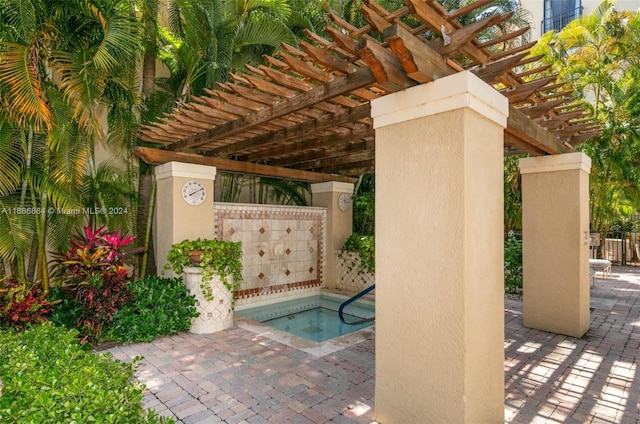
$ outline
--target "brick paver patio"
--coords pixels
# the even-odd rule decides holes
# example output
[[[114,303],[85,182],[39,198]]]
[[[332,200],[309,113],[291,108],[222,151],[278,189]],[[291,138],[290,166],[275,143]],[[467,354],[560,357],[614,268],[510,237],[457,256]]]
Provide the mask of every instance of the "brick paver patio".
[[[152,343],[121,346],[110,349],[116,358],[128,361],[138,355],[145,357],[136,375],[146,386],[145,406],[173,418],[179,423],[372,423],[374,413],[374,343],[371,339],[328,355],[317,357],[240,328],[236,327],[213,335],[186,334],[157,340]],[[584,338],[579,339],[523,328],[521,319],[522,303],[516,300],[505,299],[505,421],[511,423],[640,423],[640,376],[636,361],[640,344],[640,269],[616,268],[608,279],[598,278],[592,291],[592,327]]]

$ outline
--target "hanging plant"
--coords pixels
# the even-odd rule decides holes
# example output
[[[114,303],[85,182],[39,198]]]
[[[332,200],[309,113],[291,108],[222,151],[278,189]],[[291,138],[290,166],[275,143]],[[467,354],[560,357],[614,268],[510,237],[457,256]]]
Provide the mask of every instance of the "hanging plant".
[[[218,276],[220,280],[232,294],[238,289],[242,280],[242,266],[241,259],[242,255],[241,242],[201,239],[192,240],[185,240],[172,246],[167,256],[167,263],[164,267],[165,270],[172,269],[177,276],[183,273],[185,267],[197,267],[202,269],[202,281],[200,286],[204,298],[208,301],[213,301],[213,294],[211,285],[214,275]]]

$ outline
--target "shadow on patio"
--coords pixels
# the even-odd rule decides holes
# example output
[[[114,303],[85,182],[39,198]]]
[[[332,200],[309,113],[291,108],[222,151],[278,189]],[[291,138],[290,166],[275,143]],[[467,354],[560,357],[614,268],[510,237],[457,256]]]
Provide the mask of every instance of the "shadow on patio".
[[[639,353],[640,339],[640,269],[617,267],[607,279],[596,278],[595,285],[591,290],[591,328],[582,339],[552,334],[522,327],[522,302],[505,300],[505,336],[506,422],[515,423],[639,423],[640,376],[636,362]]]
[[[323,357],[316,357],[248,331],[235,327],[212,336],[186,334],[161,339],[150,343],[117,347],[110,350],[116,358],[128,361],[137,355],[145,356],[136,377],[147,386],[145,406],[184,423],[325,423],[372,423],[374,406],[374,343],[372,339]],[[598,278],[592,291],[591,330],[581,339],[522,328],[522,302],[505,299],[505,421],[511,423],[639,423],[640,377],[636,363],[640,341],[640,269],[616,268],[608,279]]]

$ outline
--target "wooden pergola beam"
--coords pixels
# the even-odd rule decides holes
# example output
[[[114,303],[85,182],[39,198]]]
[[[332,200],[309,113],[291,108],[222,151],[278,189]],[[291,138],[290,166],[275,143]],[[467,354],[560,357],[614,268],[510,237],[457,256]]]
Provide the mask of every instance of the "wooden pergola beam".
[[[198,154],[179,152],[143,147],[135,147],[134,154],[146,163],[155,165],[174,161],[195,164],[213,166],[222,171],[283,179],[312,182],[324,182],[333,181],[353,183],[357,182],[357,178],[334,174],[312,172],[288,168],[263,165],[217,158],[207,157]]]
[[[498,78],[514,67],[518,65],[522,59],[529,54],[526,52],[515,55],[506,57],[490,63],[477,66],[471,69],[472,72],[484,81],[489,84],[495,83],[497,78]]]
[[[375,133],[373,129],[368,126],[367,128],[351,130],[344,134],[338,133],[334,133],[291,143],[286,147],[278,149],[278,154],[284,156],[306,151],[313,149],[322,149],[351,140],[357,140],[374,137]],[[254,162],[267,159],[273,156],[273,152],[267,147],[274,143],[281,143],[281,140],[273,140],[272,142],[263,144],[268,149],[254,153],[239,156],[236,160],[240,160]]]
[[[553,154],[568,153],[572,151],[555,136],[551,133],[532,121],[524,114],[512,106],[509,106],[509,115],[507,119],[507,127],[505,131],[510,137],[514,137],[547,154]]]
[[[368,68],[359,68],[356,72],[335,79],[328,83],[282,101],[274,105],[205,131],[184,138],[169,145],[168,150],[176,151],[195,147],[208,143],[224,136],[229,136],[248,129],[254,126],[314,105],[318,103],[349,92],[376,83],[372,71]]]
[[[446,59],[442,57],[439,53],[414,37],[411,33],[400,25],[394,24],[389,27],[385,30],[383,35],[385,40],[400,62],[407,75],[414,80],[420,83],[428,82],[446,76],[451,75],[456,72],[447,63]]]
[[[344,144],[336,148],[329,148],[322,150],[314,150],[298,155],[285,157],[277,160],[269,161],[269,164],[275,166],[295,166],[300,169],[317,168],[319,165],[305,166],[299,166],[307,162],[313,162],[317,164],[319,160],[328,160],[326,154],[327,150],[331,152],[331,158],[332,164],[338,164],[338,161],[342,161],[339,164],[346,163],[351,159],[344,160],[341,158],[345,157],[352,158],[364,152],[368,154],[374,151],[374,140],[362,140],[353,142],[348,144]]]
[[[408,77],[402,66],[397,56],[374,40],[367,38],[360,41],[356,47],[357,52],[360,57],[370,68],[378,83],[383,87],[395,92],[416,85],[416,83]]]
[[[213,149],[207,152],[207,156],[220,156],[229,154],[235,151],[240,151],[260,146],[270,140],[285,141],[296,137],[300,137],[312,131],[318,131],[328,127],[338,125],[360,119],[364,119],[370,117],[370,103],[365,103],[354,108],[345,108],[339,112],[326,114],[313,120],[308,121],[285,128],[264,134],[259,135],[239,142]]]

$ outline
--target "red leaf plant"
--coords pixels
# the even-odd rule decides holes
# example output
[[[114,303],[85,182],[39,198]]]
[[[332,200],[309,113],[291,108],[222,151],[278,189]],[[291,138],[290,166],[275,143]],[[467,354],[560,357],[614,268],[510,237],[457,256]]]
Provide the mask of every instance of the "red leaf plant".
[[[0,320],[6,325],[22,329],[31,323],[38,324],[47,321],[46,315],[51,312],[51,304],[47,299],[39,284],[28,282],[18,282],[10,280],[2,281],[4,295],[0,299]]]
[[[124,235],[120,231],[107,232],[104,226],[97,229],[88,226],[77,238],[71,241],[72,247],[68,252],[54,253],[52,273],[53,277],[58,279],[67,290],[74,291],[83,308],[78,324],[79,327],[84,327],[92,333],[94,338],[99,338],[104,323],[112,320],[113,315],[128,299],[128,293],[126,288],[131,279],[127,265],[134,254],[144,251],[144,248],[126,248],[134,241],[135,237]]]

